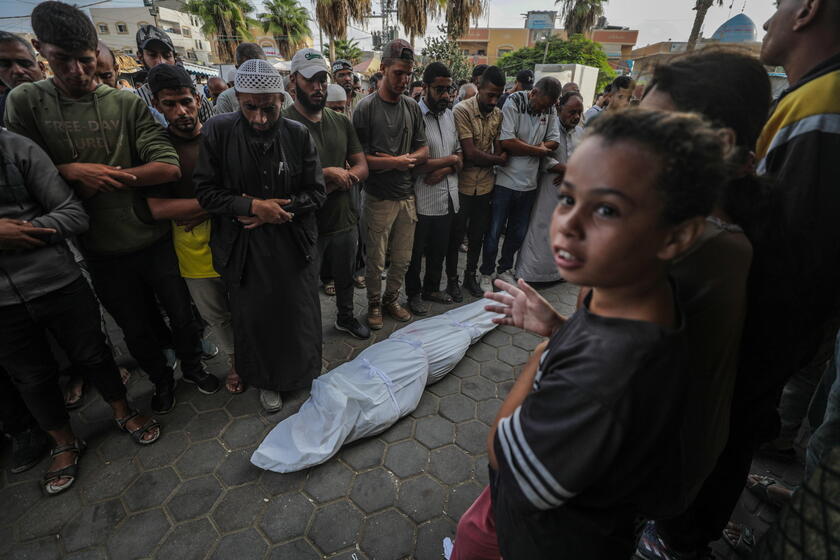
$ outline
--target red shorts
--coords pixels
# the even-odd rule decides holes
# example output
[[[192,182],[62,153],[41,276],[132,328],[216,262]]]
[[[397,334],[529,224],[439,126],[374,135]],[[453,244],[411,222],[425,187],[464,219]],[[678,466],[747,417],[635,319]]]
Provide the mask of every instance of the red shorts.
[[[460,519],[457,527],[454,545],[450,560],[501,560],[495,527],[489,486],[487,486]]]

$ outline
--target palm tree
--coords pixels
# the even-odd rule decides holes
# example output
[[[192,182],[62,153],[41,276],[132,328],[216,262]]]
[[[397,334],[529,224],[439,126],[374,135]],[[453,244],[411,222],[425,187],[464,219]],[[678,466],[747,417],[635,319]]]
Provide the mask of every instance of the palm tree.
[[[363,23],[365,18],[371,13],[371,0],[313,0],[315,5],[315,12],[316,20],[323,31],[327,33],[329,40],[329,60],[335,60],[335,39],[345,39],[349,20],[359,23]]]
[[[406,34],[409,36],[409,43],[413,45],[415,37],[425,35],[427,28],[428,20],[435,17],[440,14],[446,4],[446,0],[397,0],[397,19],[402,25]]]
[[[691,33],[686,47],[686,51],[693,51],[695,47],[708,10],[715,4],[715,0],[701,0],[697,0],[694,9],[696,13]],[[716,0],[718,6],[723,6],[723,0]]]
[[[288,59],[312,37],[309,26],[309,11],[295,0],[266,0],[264,5],[266,12],[258,15],[264,32],[272,32],[280,53]]]
[[[564,27],[567,32],[568,36],[576,34],[583,34],[590,30],[604,13],[604,6],[609,0],[556,0],[555,4],[562,4],[561,13],[564,23]]]
[[[476,22],[481,17],[485,10],[486,5],[484,0],[449,0],[446,4],[446,24],[448,39],[454,40],[466,34],[469,30],[470,22]]]
[[[215,45],[219,58],[224,62],[233,62],[236,47],[245,39],[251,38],[248,29],[252,21],[248,16],[254,9],[248,0],[188,0],[184,5],[184,9],[189,13],[198,17],[204,22],[201,27],[203,34],[215,36]]]
[[[361,60],[363,53],[356,40],[352,39],[348,40],[337,39],[334,43],[335,53],[335,59],[345,59],[350,61],[351,63],[356,64]],[[323,48],[323,55],[329,57],[329,46]]]

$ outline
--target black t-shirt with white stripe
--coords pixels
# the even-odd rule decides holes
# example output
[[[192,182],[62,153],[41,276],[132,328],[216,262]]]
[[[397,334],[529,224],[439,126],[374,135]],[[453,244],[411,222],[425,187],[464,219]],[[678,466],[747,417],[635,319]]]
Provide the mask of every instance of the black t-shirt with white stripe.
[[[532,392],[512,415],[499,423],[494,446],[500,469],[493,478],[494,509],[502,554],[506,560],[560,557],[561,550],[575,558],[600,558],[622,553],[628,545],[632,553],[632,516],[643,513],[655,517],[674,513],[679,502],[680,458],[679,420],[687,369],[683,365],[685,353],[683,327],[670,329],[648,322],[602,317],[589,311],[587,301],[553,337],[542,357]]]

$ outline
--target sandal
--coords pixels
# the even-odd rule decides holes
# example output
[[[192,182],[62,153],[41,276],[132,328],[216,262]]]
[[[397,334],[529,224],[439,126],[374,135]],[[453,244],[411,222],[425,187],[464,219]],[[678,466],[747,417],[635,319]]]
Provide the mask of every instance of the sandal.
[[[69,489],[74,483],[78,475],[78,467],[79,459],[86,446],[85,442],[77,439],[74,443],[55,447],[50,452],[51,459],[63,453],[70,452],[76,453],[73,463],[55,471],[47,471],[42,480],[42,484],[43,488],[48,495],[56,495]],[[51,483],[62,478],[69,478],[70,481],[59,487],[52,486]]]
[[[442,304],[449,304],[453,303],[453,299],[448,293],[440,291],[435,292],[427,293],[422,294],[422,300],[430,301]]]
[[[323,289],[324,293],[328,296],[335,296],[336,294],[336,290],[334,281],[329,281],[325,283],[324,282]]]
[[[746,489],[761,500],[778,508],[782,508],[789,501],[779,496],[778,493],[771,491],[771,487],[775,487],[776,490],[790,491],[773,478],[765,476],[750,474],[745,485]]]
[[[246,390],[247,386],[235,372],[232,371],[227,375],[225,383],[225,387],[228,392],[232,394],[241,394]]]
[[[83,404],[85,383],[83,377],[73,376],[68,382],[64,391],[64,402],[66,410],[73,410],[78,408]]]
[[[755,538],[753,530],[748,527],[739,525],[733,522],[729,522],[722,533],[723,538],[726,542],[739,556],[746,557],[750,556],[755,545]],[[730,533],[737,531],[738,535],[737,539],[733,538]]]
[[[142,445],[150,445],[154,443],[159,439],[161,434],[160,425],[154,418],[149,418],[143,426],[132,431],[125,425],[130,421],[140,415],[139,411],[135,410],[131,410],[128,416],[124,418],[114,419],[121,430],[130,434],[137,444]],[[148,440],[144,440],[143,436],[156,428],[158,429],[156,436]]]

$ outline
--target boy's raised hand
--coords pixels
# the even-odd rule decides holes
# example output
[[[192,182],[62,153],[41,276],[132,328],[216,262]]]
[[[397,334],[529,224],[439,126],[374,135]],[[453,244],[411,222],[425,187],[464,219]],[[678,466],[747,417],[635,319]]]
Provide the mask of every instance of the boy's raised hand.
[[[493,322],[497,324],[515,326],[533,332],[538,335],[547,337],[552,335],[562,324],[565,320],[544,298],[522,279],[518,279],[518,287],[496,278],[494,283],[503,292],[485,292],[484,297],[495,301],[502,305],[489,305],[484,308],[488,311],[504,314],[504,317],[494,318]]]

